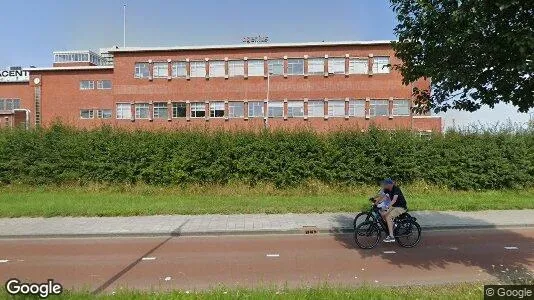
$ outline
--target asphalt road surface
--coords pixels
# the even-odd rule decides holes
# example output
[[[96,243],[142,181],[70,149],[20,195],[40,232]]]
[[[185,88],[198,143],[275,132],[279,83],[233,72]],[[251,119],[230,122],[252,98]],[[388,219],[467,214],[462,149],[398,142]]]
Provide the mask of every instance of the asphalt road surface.
[[[327,283],[335,285],[359,285],[363,283],[383,285],[431,284],[438,283],[489,281],[499,280],[504,282],[534,280],[534,229],[502,229],[423,232],[423,239],[416,248],[408,249],[400,248],[396,243],[386,244],[382,243],[374,250],[361,250],[356,247],[352,235],[293,235],[249,236],[126,238],[8,239],[0,240],[0,280],[4,283],[13,276],[26,282],[43,282],[50,278],[62,284],[65,288],[88,289],[97,293],[108,293],[119,288],[153,289],[204,289],[220,285],[248,287],[259,286],[287,285],[291,287],[300,287]]]

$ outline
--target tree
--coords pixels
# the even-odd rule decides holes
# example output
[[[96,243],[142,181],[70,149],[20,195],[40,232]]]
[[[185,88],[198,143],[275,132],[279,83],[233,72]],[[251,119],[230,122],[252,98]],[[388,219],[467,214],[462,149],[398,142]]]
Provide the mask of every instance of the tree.
[[[393,44],[396,55],[403,63],[393,66],[400,71],[403,77],[403,83],[407,85],[422,79],[431,79],[431,91],[421,90],[414,88],[416,110],[423,111],[432,109],[436,112],[451,109],[475,111],[483,105],[487,105],[492,108],[499,102],[510,103],[518,107],[519,112],[525,112],[534,106],[534,0],[389,0],[399,23],[394,30],[399,40]]]

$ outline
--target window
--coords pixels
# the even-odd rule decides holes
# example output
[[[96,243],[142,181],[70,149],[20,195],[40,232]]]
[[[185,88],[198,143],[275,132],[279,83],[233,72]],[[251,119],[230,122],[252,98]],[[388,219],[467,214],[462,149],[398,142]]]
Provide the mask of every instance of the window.
[[[111,89],[112,87],[111,81],[109,80],[100,80],[98,81],[97,82],[97,89]]]
[[[321,100],[315,100],[313,101],[308,101],[308,116],[311,117],[324,117],[324,102]]]
[[[168,117],[168,110],[167,103],[165,102],[155,102],[153,105],[153,115],[154,119],[167,119]]]
[[[20,99],[0,99],[0,111],[3,110],[10,110],[19,109],[20,107]]]
[[[80,112],[80,118],[83,119],[93,119],[94,117],[94,111],[90,109],[81,109]]]
[[[312,59],[308,59],[308,74],[315,75],[323,75],[324,73],[324,58],[310,58]]]
[[[273,118],[283,117],[284,113],[284,103],[281,101],[272,101],[268,102],[268,117]]]
[[[210,61],[209,64],[209,76],[212,77],[224,77],[226,73],[225,70],[225,62],[223,61]]]
[[[304,115],[304,102],[302,101],[288,101],[287,104],[288,108],[287,109],[287,113],[288,117],[292,118],[295,117],[303,117]]]
[[[220,101],[216,101],[218,102],[211,102],[210,105],[210,117],[214,118],[218,118],[226,116],[225,115],[225,106],[224,102]]]
[[[135,106],[135,118],[138,119],[148,119],[149,117],[149,104],[147,103],[136,103]]]
[[[80,90],[87,90],[94,89],[94,81],[88,80],[83,80],[81,81],[80,82]]]
[[[343,58],[328,58],[328,73],[333,74],[344,74],[345,72],[345,59]]]
[[[150,76],[149,71],[149,64],[147,63],[136,63],[135,66],[135,72],[134,77],[137,78],[147,78]]]
[[[172,117],[175,118],[181,118],[186,117],[186,103],[182,102],[178,102],[180,103],[172,103]]]
[[[351,58],[349,61],[349,73],[352,74],[367,74],[369,73],[368,68],[368,59],[364,58]]]
[[[374,57],[373,66],[373,73],[390,73],[390,70],[388,66],[389,64],[389,57]]]
[[[264,115],[264,105],[263,101],[253,101],[248,103],[248,117],[252,118],[257,117],[263,117]]]
[[[153,64],[153,77],[156,78],[166,78],[169,76],[168,69],[168,63],[166,62],[159,62]]]
[[[131,119],[131,104],[127,103],[118,103],[116,106],[116,118],[119,119]]]
[[[410,101],[408,100],[394,100],[393,103],[392,115],[397,116],[409,116],[411,111],[410,105]]]
[[[268,67],[269,75],[283,75],[284,71],[284,60],[280,59],[274,59],[268,61]]]
[[[328,116],[331,117],[344,117],[345,115],[345,101],[343,100],[332,100],[328,101]]]
[[[206,113],[205,110],[205,103],[203,102],[192,102],[191,105],[191,117],[194,118],[198,118],[205,117]]]
[[[262,60],[249,60],[248,63],[248,76],[263,76],[265,75],[264,68],[264,61]]]
[[[190,62],[190,76],[193,77],[205,77],[206,75],[206,65],[204,61],[194,61]]]
[[[369,112],[370,116],[387,116],[389,115],[388,110],[389,112],[389,101],[387,100],[371,100],[370,103],[370,107]]]
[[[289,75],[303,75],[304,73],[304,59],[288,59],[287,62],[288,66],[286,67],[288,68],[287,73]]]
[[[104,119],[108,119],[112,117],[112,110],[110,109],[101,109],[97,110],[97,118]]]
[[[229,77],[242,76],[244,76],[244,61],[238,60],[234,60],[236,61],[228,61],[228,73]]]
[[[363,100],[350,100],[349,105],[349,116],[360,117],[365,117],[365,101]]]
[[[176,78],[179,77],[184,77],[184,79],[187,75],[187,63],[185,62],[173,62],[172,65],[172,77]]]
[[[242,102],[229,102],[228,105],[228,112],[229,118],[240,118],[244,117],[244,103]]]

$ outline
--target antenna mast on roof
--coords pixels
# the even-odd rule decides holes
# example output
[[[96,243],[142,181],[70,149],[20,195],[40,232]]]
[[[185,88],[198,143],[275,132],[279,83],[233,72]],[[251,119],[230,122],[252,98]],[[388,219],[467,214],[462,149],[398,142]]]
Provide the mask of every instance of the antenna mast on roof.
[[[126,45],[126,1],[123,6],[123,47],[127,46]]]

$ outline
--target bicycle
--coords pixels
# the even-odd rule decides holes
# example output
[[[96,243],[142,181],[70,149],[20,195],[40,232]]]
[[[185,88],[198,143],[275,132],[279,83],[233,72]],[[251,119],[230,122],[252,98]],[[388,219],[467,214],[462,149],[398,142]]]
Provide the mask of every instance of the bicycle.
[[[371,210],[369,220],[357,225],[354,232],[356,244],[363,249],[372,249],[379,243],[382,231],[387,237],[388,233],[387,225],[380,215],[379,210],[374,204]],[[415,247],[419,243],[421,236],[421,227],[417,222],[415,217],[410,216],[408,213],[403,213],[394,219],[394,236],[397,243],[401,246],[407,248]]]
[[[363,211],[357,214],[353,222],[353,229],[356,230],[357,225],[361,224],[361,223],[369,221],[375,218],[381,218],[379,212],[378,214],[378,209],[375,204],[373,204],[369,207],[371,208],[367,211]],[[372,197],[368,199],[373,203],[374,203],[374,197],[373,199]],[[377,214],[372,214],[375,209],[377,210]],[[406,213],[407,215],[411,217],[407,212]]]

